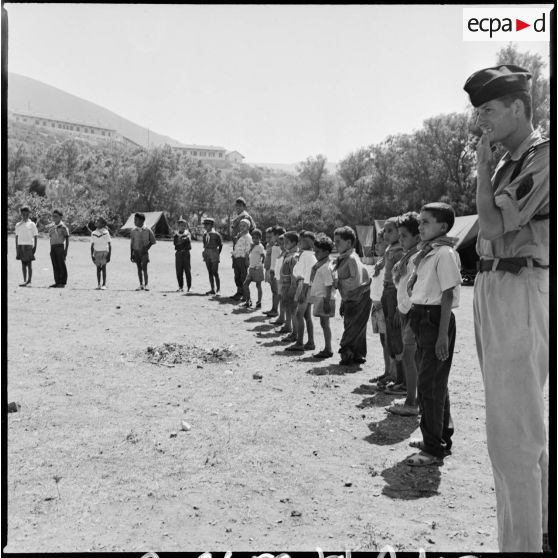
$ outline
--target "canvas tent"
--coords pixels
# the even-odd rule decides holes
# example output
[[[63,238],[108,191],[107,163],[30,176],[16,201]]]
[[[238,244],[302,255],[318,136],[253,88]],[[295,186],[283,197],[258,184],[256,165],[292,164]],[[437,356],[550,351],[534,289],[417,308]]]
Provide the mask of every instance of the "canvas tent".
[[[476,250],[476,242],[479,230],[478,215],[456,216],[454,225],[447,235],[458,238],[456,249],[460,257],[464,284],[472,284],[476,273],[476,264],[479,259]]]
[[[372,259],[373,255],[373,248],[375,236],[374,231],[374,226],[364,225],[357,225],[356,228],[357,238],[362,248],[363,256],[363,263],[373,263],[366,260]]]
[[[145,217],[146,217],[144,225],[152,230],[156,236],[171,236],[171,230],[165,215],[161,210],[156,212],[144,212]],[[132,213],[124,225],[121,227],[120,232],[124,234],[129,234],[134,227],[134,219],[135,213]]]

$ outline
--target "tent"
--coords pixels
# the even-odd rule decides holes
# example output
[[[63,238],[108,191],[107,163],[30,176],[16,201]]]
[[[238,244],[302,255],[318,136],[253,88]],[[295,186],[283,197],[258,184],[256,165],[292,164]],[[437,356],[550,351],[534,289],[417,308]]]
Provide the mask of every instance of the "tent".
[[[145,217],[146,217],[144,225],[152,230],[156,236],[171,236],[171,230],[165,215],[161,210],[156,212],[144,212]],[[124,234],[129,234],[131,230],[135,227],[134,220],[135,213],[132,213],[124,225],[121,227],[120,232]]]
[[[479,230],[478,219],[478,215],[468,215],[466,216],[462,216],[456,217],[454,225],[447,235],[451,237],[456,237],[459,239],[455,249],[463,249],[476,242],[476,240]]]

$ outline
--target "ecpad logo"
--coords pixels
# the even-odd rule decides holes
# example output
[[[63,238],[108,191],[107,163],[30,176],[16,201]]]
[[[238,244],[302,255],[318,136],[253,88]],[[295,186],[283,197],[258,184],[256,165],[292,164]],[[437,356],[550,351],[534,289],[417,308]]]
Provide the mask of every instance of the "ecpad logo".
[[[504,7],[500,8],[463,8],[463,40],[468,41],[550,41],[550,8],[521,8]]]

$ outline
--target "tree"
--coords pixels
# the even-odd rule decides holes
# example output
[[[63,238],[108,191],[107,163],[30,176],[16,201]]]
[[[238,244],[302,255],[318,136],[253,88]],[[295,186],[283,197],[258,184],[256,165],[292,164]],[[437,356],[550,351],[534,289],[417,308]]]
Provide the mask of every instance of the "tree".
[[[367,147],[368,148],[361,148],[353,153],[351,153],[344,159],[340,161],[337,169],[337,173],[343,180],[348,187],[354,187],[357,182],[362,178],[370,174],[373,164],[371,148]]]
[[[545,135],[548,135],[549,130],[550,110],[550,94],[549,81],[544,74],[544,69],[547,65],[539,53],[520,52],[516,44],[510,43],[498,51],[497,56],[497,64],[514,64],[526,69],[532,74],[531,83],[531,93],[533,105],[533,125],[536,129],[538,126]]]
[[[324,180],[328,172],[326,166],[327,158],[320,154],[315,157],[309,157],[304,161],[298,164],[296,168],[299,178],[309,184],[313,193],[313,200],[319,197]]]

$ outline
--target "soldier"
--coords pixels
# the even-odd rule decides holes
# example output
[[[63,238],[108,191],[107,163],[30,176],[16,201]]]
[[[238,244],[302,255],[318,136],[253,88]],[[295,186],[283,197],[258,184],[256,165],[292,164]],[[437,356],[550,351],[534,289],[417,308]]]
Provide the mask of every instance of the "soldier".
[[[477,350],[485,388],[487,443],[495,480],[499,547],[501,552],[539,552],[547,546],[548,458],[544,416],[543,389],[548,378],[549,312],[549,144],[533,127],[531,119],[532,109],[528,71],[514,64],[482,69],[468,78],[464,88],[477,112],[477,122],[483,133],[477,145],[477,207],[479,218],[477,249],[480,259],[474,291],[474,315]],[[490,172],[492,157],[491,144],[501,143],[507,150],[491,178]]]

